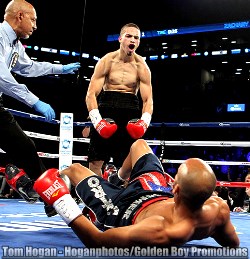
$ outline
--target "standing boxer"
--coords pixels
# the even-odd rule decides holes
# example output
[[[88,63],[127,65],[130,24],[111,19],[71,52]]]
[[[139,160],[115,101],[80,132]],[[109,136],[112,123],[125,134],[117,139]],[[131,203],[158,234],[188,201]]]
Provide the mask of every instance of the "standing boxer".
[[[112,156],[115,166],[120,167],[124,159],[128,153],[131,145],[135,140],[142,137],[150,124],[151,118],[153,111],[153,104],[151,78],[151,72],[143,57],[135,53],[139,45],[141,34],[139,27],[133,23],[128,23],[121,28],[119,39],[120,47],[118,50],[108,53],[99,60],[96,66],[90,82],[86,96],[86,104],[89,112],[89,116],[94,127],[91,127],[90,136],[90,141],[88,153],[89,168],[98,175],[101,175],[101,171],[104,161],[109,161]],[[139,90],[142,101],[142,109],[140,109],[140,104],[137,94]]]
[[[11,113],[3,107],[3,102],[2,95],[6,94],[27,105],[43,115],[48,122],[55,118],[55,113],[52,107],[48,104],[40,100],[36,95],[29,91],[26,85],[18,83],[12,73],[12,72],[25,77],[36,77],[51,74],[65,74],[72,73],[80,67],[80,63],[74,63],[66,65],[62,65],[45,62],[36,62],[30,59],[26,53],[24,47],[19,39],[28,39],[37,28],[37,16],[34,7],[29,3],[24,0],[11,0],[5,10],[4,20],[0,25],[0,126],[0,147],[6,152],[12,163],[25,171],[29,176],[26,180],[24,185],[15,184],[17,192],[29,202],[34,202],[39,198],[38,194],[33,190],[33,181],[37,178],[46,170],[37,153],[36,148],[34,143],[23,131]],[[18,167],[10,166],[6,168],[9,174],[9,181],[15,182],[15,178],[11,177],[20,173]],[[45,206],[45,210],[48,216],[52,216],[55,212],[52,207]]]

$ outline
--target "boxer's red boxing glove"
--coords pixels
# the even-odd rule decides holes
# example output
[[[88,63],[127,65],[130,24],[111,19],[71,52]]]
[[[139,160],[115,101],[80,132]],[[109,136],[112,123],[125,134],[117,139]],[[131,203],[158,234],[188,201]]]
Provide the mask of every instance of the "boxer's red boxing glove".
[[[70,192],[63,179],[60,178],[59,170],[55,169],[49,169],[42,174],[35,182],[33,187],[34,189],[46,203],[53,206],[57,212],[65,222],[68,226],[72,221],[80,215],[82,215],[82,212],[75,201],[70,194]]]
[[[145,133],[147,129],[150,124],[151,118],[151,114],[150,114],[147,112],[146,112],[142,114],[141,119],[133,119],[129,121],[126,127],[127,130],[131,137],[135,139],[141,138]]]
[[[114,120],[108,118],[106,119],[102,119],[102,117],[100,114],[98,109],[93,109],[89,112],[89,116],[93,125],[99,134],[104,138],[108,138],[112,136],[116,131],[117,130],[117,126],[114,121]]]
[[[116,131],[117,130],[117,126],[113,120],[109,118],[105,118],[107,119],[102,119],[95,127],[97,131],[102,137],[106,139],[111,137]]]
[[[135,139],[141,138],[143,136],[147,129],[147,125],[146,124],[143,120],[139,119],[132,119],[134,120],[130,120],[127,125],[126,128],[131,137]]]

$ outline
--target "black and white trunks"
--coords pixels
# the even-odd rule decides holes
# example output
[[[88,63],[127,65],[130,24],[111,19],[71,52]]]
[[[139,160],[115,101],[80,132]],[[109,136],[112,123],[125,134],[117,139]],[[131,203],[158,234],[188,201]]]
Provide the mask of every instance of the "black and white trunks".
[[[88,209],[90,209],[94,214],[97,220],[97,222],[103,225],[107,228],[130,225],[133,223],[133,219],[137,211],[142,207],[144,203],[149,203],[150,200],[154,201],[159,200],[166,199],[173,196],[170,188],[167,184],[164,175],[162,166],[158,158],[153,153],[149,153],[142,156],[136,163],[131,173],[130,180],[128,186],[125,188],[118,187],[110,183],[98,176],[90,176],[79,183],[76,187],[76,191],[83,201]]]

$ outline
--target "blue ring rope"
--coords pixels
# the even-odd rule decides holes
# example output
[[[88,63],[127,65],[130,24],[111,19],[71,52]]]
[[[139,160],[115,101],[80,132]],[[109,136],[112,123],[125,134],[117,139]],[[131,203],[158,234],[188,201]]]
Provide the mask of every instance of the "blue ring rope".
[[[181,122],[171,123],[163,122],[161,123],[151,123],[150,126],[157,127],[186,127],[199,127],[218,128],[250,128],[250,122]],[[22,112],[15,110],[7,108],[4,108],[10,111],[13,115],[26,118],[37,120],[44,122],[55,124],[60,124],[60,121],[58,120],[53,119],[53,120],[49,122],[45,120],[45,117],[28,113]],[[74,127],[75,126],[92,126],[92,122],[73,122]]]

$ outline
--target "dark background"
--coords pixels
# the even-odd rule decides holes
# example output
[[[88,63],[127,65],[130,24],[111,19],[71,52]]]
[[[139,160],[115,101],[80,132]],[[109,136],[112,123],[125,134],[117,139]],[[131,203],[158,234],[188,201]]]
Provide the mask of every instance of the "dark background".
[[[108,52],[119,48],[118,42],[106,42],[107,35],[120,33],[121,26],[128,22],[138,23],[142,31],[228,22],[249,20],[250,14],[250,0],[159,0],[152,2],[138,0],[133,2],[103,1],[92,0],[63,2],[43,0],[43,1],[34,0],[30,1],[36,8],[38,18],[37,22],[38,28],[28,40],[22,40],[23,44],[40,46],[86,53],[100,57]],[[223,57],[203,58],[163,61],[146,61],[151,69],[155,103],[154,122],[168,121],[247,120],[249,108],[248,104],[249,70],[245,78],[235,78],[231,73],[236,67],[227,66],[223,71],[219,65]],[[91,60],[81,59],[82,67],[81,74],[73,76],[66,75],[56,79],[52,77],[24,80],[32,91],[46,101],[51,103],[58,114],[63,111],[76,112],[75,116],[83,121],[87,115],[84,100],[88,81],[82,80],[83,75],[91,76],[93,69],[88,68],[89,64],[93,65],[97,62]],[[188,51],[191,40],[195,38],[200,42],[200,48],[203,52],[208,49],[222,49],[229,46],[221,46],[221,37],[225,35],[231,39],[238,39],[237,47],[244,47],[249,45],[249,29],[213,32],[154,38],[155,39],[142,39],[141,44],[137,52],[142,55],[150,55],[160,51],[161,41],[168,41],[173,51]],[[35,53],[30,50],[26,50],[30,56],[37,55],[40,61],[52,61],[58,58],[63,63],[79,61],[79,57],[58,57],[54,54],[40,53]],[[243,114],[226,114],[224,105],[229,102],[238,103],[247,103],[247,111]],[[201,79],[201,70],[217,67],[219,72],[216,80],[206,86]],[[249,58],[245,54],[232,61],[232,66],[235,66]],[[9,1],[0,0],[0,16],[3,16],[5,7]]]
[[[38,18],[37,23],[38,28],[28,40],[22,40],[23,44],[88,53],[100,57],[108,52],[119,48],[118,42],[106,42],[107,35],[120,33],[121,26],[128,22],[138,23],[142,31],[190,26],[248,20],[250,16],[250,0],[160,0],[149,2],[140,0],[129,2],[89,0],[69,1],[65,2],[44,0],[43,1],[33,0],[32,3],[36,9]],[[202,58],[181,60],[147,61],[152,71],[152,80],[155,104],[154,122],[166,121],[227,120],[244,120],[250,107],[247,107],[247,112],[243,114],[218,114],[217,111],[227,102],[244,103],[248,102],[248,73],[245,78],[234,78],[230,73],[232,68],[228,66],[225,71],[221,71],[214,83],[205,86],[201,79],[201,70],[213,68],[221,61],[221,57],[216,58]],[[83,120],[87,114],[84,99],[88,82],[81,79],[83,75],[91,76],[93,70],[86,66],[96,64],[91,60],[81,59],[83,74],[73,76],[65,75],[56,80],[52,77],[24,80],[35,93],[52,104],[55,108],[57,113],[68,110],[69,112],[78,110],[79,119]],[[157,53],[163,40],[170,42],[173,51],[188,50],[191,39],[199,39],[201,46],[201,50],[225,48],[229,46],[221,46],[221,37],[225,35],[238,40],[237,46],[244,47],[249,43],[249,29],[220,32],[203,33],[147,39],[142,39],[141,44],[137,52],[142,55],[149,55]],[[49,54],[44,53],[36,53],[41,61],[52,61],[56,59],[54,54]],[[62,63],[79,61],[79,57],[58,57]],[[9,1],[0,0],[0,16],[3,16],[5,7]],[[248,59],[247,55],[231,62],[235,65]],[[34,52],[27,50],[28,55],[33,56]],[[210,97],[213,93],[217,99],[212,98],[212,103]],[[226,111],[223,106],[222,112]],[[51,84],[56,86],[51,88]]]
[[[119,48],[119,42],[106,42],[107,35],[120,33],[120,28],[126,23],[131,22],[138,24],[142,31],[210,24],[250,20],[250,0],[165,0],[147,1],[143,0],[127,1],[75,0],[69,1],[35,0],[31,2],[36,9],[38,18],[37,22],[38,28],[28,40],[22,40],[23,44],[87,53],[93,56],[101,57],[108,52]],[[225,68],[220,65],[225,57],[204,57],[170,60],[147,61],[152,73],[152,81],[154,97],[154,111],[152,122],[241,121],[248,121],[250,113],[249,88],[249,67],[245,63],[249,59],[249,54],[227,57],[231,62]],[[93,71],[87,67],[96,63],[93,59],[81,59],[71,56],[65,57],[54,54],[43,53],[26,50],[30,56],[37,55],[39,61],[49,61],[60,60],[63,64],[80,61],[83,67],[77,75],[48,76],[40,78],[17,78],[19,82],[23,82],[44,101],[50,103],[55,110],[58,120],[61,112],[73,112],[75,121],[86,121],[87,113],[84,99],[89,82],[82,78],[86,75],[89,79]],[[191,40],[198,39],[200,51],[227,49],[231,48],[231,40],[236,40],[235,48],[250,48],[249,29],[201,33],[148,39],[142,39],[137,53],[146,56],[153,54],[161,54],[161,43],[167,41],[170,45],[170,52],[189,52]],[[235,129],[231,130],[217,129],[166,129],[152,128],[147,133],[146,138],[208,140],[248,140],[248,129]],[[58,126],[43,124],[25,119],[17,119],[25,130],[35,131],[50,134],[58,134]],[[6,107],[31,113],[35,113],[32,109],[4,95]],[[246,103],[246,112],[240,113],[226,113],[226,103]],[[201,74],[203,70],[208,71],[213,68],[217,68],[213,81],[203,81]],[[54,147],[54,151],[48,150],[48,143],[41,143],[37,140],[40,149],[45,152],[58,153],[58,146]],[[5,7],[9,1],[0,0],[0,16],[3,17]],[[235,76],[235,69],[239,67],[243,68],[245,72],[243,76]],[[81,137],[81,127],[76,127],[75,132],[75,137]],[[221,41],[221,36],[227,36],[230,40],[225,43]],[[81,152],[81,148],[76,148],[77,155],[82,155],[85,151]]]
[[[245,20],[249,19],[250,4],[248,0],[167,0],[147,1],[141,0],[122,2],[111,0],[104,1],[94,0],[74,0],[65,2],[54,0],[55,1],[45,0],[31,0],[30,3],[32,3],[36,9],[38,18],[38,29],[29,40],[29,44],[36,43],[34,44],[50,47],[56,47],[79,50],[81,48],[87,51],[92,51],[97,55],[102,55],[108,51],[106,41],[107,34],[119,33],[121,26],[128,22],[133,22],[138,24],[142,31],[149,30],[157,28],[161,29],[186,26],[233,21]],[[1,0],[0,5],[1,15],[3,15],[6,4],[10,1],[7,0]]]

